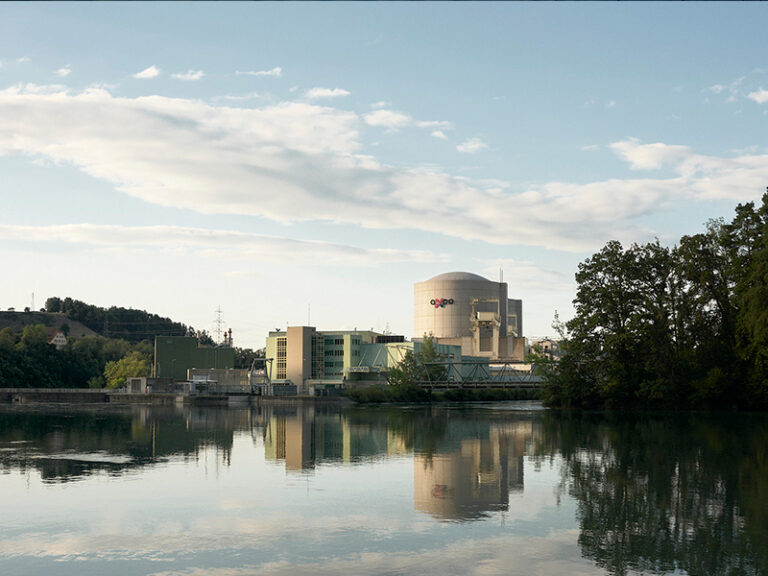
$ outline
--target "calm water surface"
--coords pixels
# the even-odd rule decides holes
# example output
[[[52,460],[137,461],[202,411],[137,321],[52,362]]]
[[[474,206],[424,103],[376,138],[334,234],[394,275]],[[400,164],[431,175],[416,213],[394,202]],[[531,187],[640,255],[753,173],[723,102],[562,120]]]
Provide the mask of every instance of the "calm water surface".
[[[0,575],[142,575],[229,576],[295,574],[543,574],[668,574],[715,575],[768,574],[768,415],[647,415],[556,415],[527,402],[466,407],[396,408],[279,408],[215,409],[148,407],[38,407],[0,406]]]

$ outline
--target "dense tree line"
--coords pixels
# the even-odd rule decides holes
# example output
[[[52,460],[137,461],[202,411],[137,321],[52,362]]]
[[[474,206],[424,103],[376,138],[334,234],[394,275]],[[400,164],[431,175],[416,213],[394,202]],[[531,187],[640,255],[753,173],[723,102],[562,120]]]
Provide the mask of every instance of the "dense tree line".
[[[126,376],[147,376],[151,362],[152,346],[147,340],[133,345],[125,340],[89,337],[72,340],[61,350],[48,343],[48,334],[45,326],[41,324],[25,326],[22,333],[14,333],[9,327],[0,331],[0,387],[37,388],[52,388],[117,387],[123,384]]]
[[[683,237],[673,249],[656,242],[625,248],[615,240],[578,266],[575,317],[565,324],[564,355],[559,363],[546,364],[545,402],[554,407],[668,407],[768,409],[768,193],[758,208],[752,203],[738,205],[733,221],[711,220],[703,233]]]
[[[193,327],[141,310],[118,307],[103,308],[67,297],[63,299],[56,297],[46,299],[45,310],[51,313],[63,313],[69,318],[83,324],[92,330],[106,337],[122,339],[132,343],[136,343],[155,336],[179,336],[192,335],[197,336],[203,345],[213,345],[214,341],[206,331],[196,331]]]

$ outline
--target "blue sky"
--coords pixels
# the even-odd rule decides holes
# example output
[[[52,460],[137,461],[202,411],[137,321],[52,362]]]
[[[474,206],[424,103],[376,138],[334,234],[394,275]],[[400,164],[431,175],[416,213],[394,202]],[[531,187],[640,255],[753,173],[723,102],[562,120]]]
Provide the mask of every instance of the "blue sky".
[[[268,329],[310,322],[321,329],[374,328],[412,335],[413,284],[445,271],[464,270],[497,279],[501,268],[511,296],[523,298],[526,336],[549,336],[555,310],[569,318],[577,264],[610,240],[674,243],[681,235],[700,231],[707,218],[730,217],[736,203],[758,200],[768,182],[768,63],[763,41],[766,4],[673,3],[337,3],[301,4],[223,3],[3,3],[0,10],[0,261],[7,272],[0,286],[0,308],[40,306],[48,296],[70,296],[99,305],[140,307],[212,331],[218,305],[239,346],[262,347]]]

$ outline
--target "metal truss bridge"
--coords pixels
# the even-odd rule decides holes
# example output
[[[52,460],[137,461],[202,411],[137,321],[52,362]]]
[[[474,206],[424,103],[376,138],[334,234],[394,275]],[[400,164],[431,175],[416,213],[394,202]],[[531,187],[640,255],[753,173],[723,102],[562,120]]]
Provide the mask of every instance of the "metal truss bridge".
[[[509,389],[527,389],[536,388],[542,383],[542,378],[531,369],[527,370],[518,369],[519,364],[509,362],[490,365],[486,362],[457,361],[448,361],[423,362],[425,378],[415,383],[420,386],[432,389],[490,388]]]

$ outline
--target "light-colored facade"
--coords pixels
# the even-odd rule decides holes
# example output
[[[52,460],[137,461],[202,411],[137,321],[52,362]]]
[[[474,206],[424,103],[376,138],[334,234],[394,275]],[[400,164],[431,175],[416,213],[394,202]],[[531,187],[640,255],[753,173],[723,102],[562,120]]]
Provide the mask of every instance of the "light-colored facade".
[[[462,355],[482,357],[495,361],[523,361],[525,353],[522,319],[522,300],[508,299],[508,288],[505,282],[494,282],[475,274],[463,272],[452,272],[437,276],[414,285],[414,338],[430,335],[440,343],[460,346]]]
[[[63,333],[59,331],[50,341],[49,343],[55,346],[56,350],[60,350],[66,347],[67,342],[67,338]]]
[[[369,331],[317,331],[315,327],[307,326],[288,327],[285,331],[276,331],[270,332],[266,342],[266,358],[272,358],[270,378],[274,382],[289,381],[298,387],[302,393],[307,393],[309,386],[339,385],[351,379],[357,379],[357,375],[371,371],[361,369],[363,356],[373,358],[365,353],[367,346],[386,346],[382,344],[376,344],[384,335]]]

